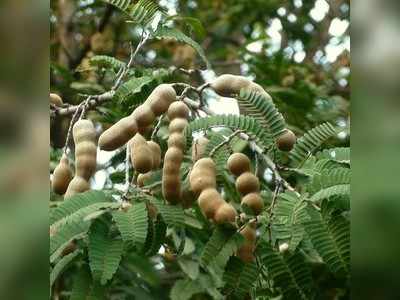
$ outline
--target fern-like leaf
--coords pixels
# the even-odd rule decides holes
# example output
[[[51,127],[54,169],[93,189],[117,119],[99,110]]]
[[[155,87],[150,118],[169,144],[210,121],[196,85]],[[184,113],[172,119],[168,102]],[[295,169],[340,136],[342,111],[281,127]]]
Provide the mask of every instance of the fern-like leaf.
[[[122,84],[117,90],[115,94],[115,96],[120,102],[124,101],[128,99],[133,95],[140,92],[142,88],[142,87],[148,84],[153,81],[153,78],[149,76],[144,76],[142,77],[132,78]]]
[[[185,226],[185,216],[182,207],[178,206],[174,206],[165,204],[161,201],[156,198],[152,197],[149,197],[150,202],[156,206],[157,210],[161,215],[164,221],[170,226],[181,227]]]
[[[118,269],[122,254],[123,249],[123,245],[122,241],[111,237],[109,234],[109,229],[107,225],[100,220],[94,222],[90,229],[89,240],[89,245],[88,249],[90,266],[94,280],[99,280],[102,285],[106,284],[108,280],[110,280]]]
[[[280,289],[283,295],[283,299],[292,300],[299,300],[297,299],[307,300],[312,299],[313,282],[311,275],[311,271],[309,267],[305,262],[304,256],[297,251],[293,254],[289,254],[283,255],[277,251],[273,250],[267,242],[264,241],[259,245],[258,250],[259,256],[263,264],[267,269],[269,275],[274,280],[274,286]]]
[[[327,159],[342,163],[350,164],[350,148],[348,147],[340,147],[338,148],[324,149],[324,150],[316,154],[317,159]]]
[[[93,282],[89,269],[85,265],[78,273],[75,277],[71,297],[68,299],[73,300],[83,300],[81,299],[90,300],[99,300],[106,299],[106,295],[104,287],[97,282]]]
[[[307,212],[307,203],[293,193],[288,192],[286,193],[280,194],[276,202],[276,205],[274,211],[274,218],[273,227],[276,231],[277,238],[289,243],[289,251],[294,251],[303,238],[305,232],[302,224],[309,219]]]
[[[223,173],[226,168],[226,163],[228,159],[231,152],[229,145],[223,145],[223,146],[218,149],[218,150],[214,152],[213,157],[213,159],[216,165],[217,174],[217,178],[218,182],[221,182],[222,180]],[[208,157],[213,150],[222,143],[226,140],[222,134],[216,133],[213,132],[208,135],[209,139],[209,141],[204,152],[204,157]]]
[[[340,276],[348,276],[350,272],[350,225],[348,220],[338,213],[329,209],[326,205],[322,205],[321,213],[317,212],[310,213],[311,220],[305,223],[305,227],[308,234],[314,247],[332,272]]]
[[[138,23],[144,25],[146,25],[152,22],[155,17],[157,13],[161,12],[161,8],[156,1],[152,0],[140,0],[135,4],[133,5],[131,9],[129,14],[134,23]]]
[[[129,13],[129,9],[131,6],[131,0],[102,0],[102,1],[110,4],[118,8],[126,13]]]
[[[319,202],[324,199],[327,199],[334,196],[349,196],[350,194],[350,184],[338,184],[321,190],[313,195],[310,199],[311,202]]]
[[[204,51],[199,44],[189,37],[182,32],[175,28],[171,28],[164,26],[160,26],[155,33],[155,37],[159,38],[160,39],[173,39],[179,42],[182,42],[189,45],[190,46],[196,51],[204,62],[205,62],[207,69],[210,69],[210,64],[204,52]]]
[[[126,211],[121,210],[113,212],[113,218],[121,234],[123,241],[130,246],[135,245],[138,250],[141,251],[146,241],[148,229],[148,215],[145,203],[135,203]]]
[[[285,121],[282,115],[278,110],[270,98],[268,99],[264,96],[256,91],[244,89],[240,90],[240,95],[237,99],[240,108],[245,114],[257,119],[262,126],[271,133],[272,136],[276,138],[280,135],[285,132],[286,125]]]
[[[66,255],[59,260],[52,270],[50,276],[50,288],[52,287],[55,281],[70,265],[82,252],[82,251],[78,249],[73,252]]]
[[[182,279],[177,281],[176,281],[170,292],[170,299],[173,300],[188,300],[192,298],[192,296],[196,295],[196,294],[204,292],[204,288],[196,281],[194,281],[190,279]]]
[[[117,71],[124,67],[126,64],[123,62],[113,57],[105,55],[96,55],[90,58],[90,63],[92,66],[96,66],[102,68],[111,69],[115,71]]]
[[[154,230],[152,239],[151,244],[149,248],[146,253],[147,256],[152,256],[158,253],[159,249],[160,249],[162,244],[164,243],[167,231],[167,227],[163,220],[159,217],[158,217],[154,224]]]
[[[314,194],[319,191],[323,189],[337,185],[344,184],[350,184],[350,169],[346,168],[335,168],[333,169],[329,169],[325,170],[320,173],[313,176],[312,182],[308,185],[307,190],[310,194]]]
[[[50,224],[53,224],[63,218],[67,216],[72,214],[78,210],[96,203],[103,202],[111,202],[112,198],[104,194],[104,192],[98,191],[88,191],[88,192],[77,194],[70,198],[66,201],[61,202],[56,208],[51,209],[49,214]]]
[[[271,136],[256,119],[252,118],[252,117],[240,115],[241,116],[233,115],[214,115],[216,116],[211,116],[197,119],[189,123],[189,125],[185,129],[186,142],[187,141],[186,145],[191,145],[193,137],[192,136],[193,132],[202,131],[217,127],[224,127],[229,128],[234,131],[239,130],[243,131],[262,148],[267,149],[273,144],[273,140]]]
[[[290,156],[292,163],[297,166],[302,164],[306,159],[328,139],[336,134],[335,128],[329,123],[324,123],[312,129],[306,133],[297,141],[294,147],[291,151]]]
[[[226,271],[223,278],[225,283],[226,283],[224,288],[225,292],[230,298],[239,300],[241,299],[245,299],[248,294],[250,290],[254,285],[258,276],[259,272],[257,267],[254,262],[249,263],[245,263],[236,257],[231,257],[227,266]]]

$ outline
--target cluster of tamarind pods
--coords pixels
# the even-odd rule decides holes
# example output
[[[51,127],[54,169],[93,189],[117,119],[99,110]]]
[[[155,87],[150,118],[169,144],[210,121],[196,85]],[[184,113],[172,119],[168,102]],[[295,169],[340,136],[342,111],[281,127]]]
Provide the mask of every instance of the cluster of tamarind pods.
[[[153,171],[162,167],[162,193],[166,201],[172,204],[184,203],[184,192],[181,186],[180,169],[184,156],[185,144],[184,129],[189,124],[190,110],[184,102],[178,101],[176,93],[171,84],[162,84],[155,88],[144,103],[139,106],[128,116],[123,118],[102,133],[98,140],[98,145],[101,150],[113,151],[127,144],[130,150],[132,167],[139,173],[137,179],[137,186],[142,187]],[[84,192],[90,189],[90,178],[95,174],[97,152],[96,131],[92,121],[85,119],[80,119],[73,126],[72,130],[75,147],[75,169],[74,176],[69,164],[68,156],[64,153],[53,173],[52,186],[53,191],[67,199],[76,194]],[[199,137],[192,146],[192,159],[194,164],[189,175],[190,193],[195,197],[204,216],[217,224],[234,223],[237,216],[236,209],[222,197],[217,188],[215,162],[209,157],[203,157],[208,141],[207,137]],[[257,216],[263,211],[263,203],[260,193],[260,185],[258,177],[251,172],[250,160],[244,153],[233,153],[227,161],[227,168],[236,179],[236,188],[242,197],[241,204],[249,209]],[[261,86],[241,76],[226,74],[218,77],[209,85],[218,95],[226,97],[232,97],[240,93],[241,88],[252,89],[264,95],[267,100],[271,99]],[[147,141],[143,135],[150,129],[156,118],[164,114],[168,116],[169,124],[168,148],[165,154],[163,165],[161,149],[159,145],[153,141]],[[245,240],[237,254],[243,261],[252,261],[256,238],[256,225],[254,221],[245,225],[240,231]],[[289,130],[276,139],[276,146],[283,151],[291,151],[297,137]],[[50,94],[50,104],[57,106],[63,106],[62,98],[55,94]]]

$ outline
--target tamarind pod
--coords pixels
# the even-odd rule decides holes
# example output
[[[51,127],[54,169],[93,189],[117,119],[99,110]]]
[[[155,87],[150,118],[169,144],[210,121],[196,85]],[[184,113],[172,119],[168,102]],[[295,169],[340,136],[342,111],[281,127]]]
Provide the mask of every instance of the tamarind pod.
[[[239,176],[236,181],[236,188],[239,192],[240,194],[245,195],[246,195],[253,192],[259,192],[260,188],[259,179],[253,174],[249,172],[246,172]]]
[[[204,155],[207,145],[209,141],[206,137],[199,137],[195,142],[192,147],[192,161],[195,162],[200,159]]]
[[[51,181],[52,186],[52,190],[56,193],[60,195],[62,195],[65,193],[72,178],[72,171],[69,165],[68,159],[66,155],[67,154],[63,154],[57,167],[54,169],[52,183]]]
[[[287,151],[287,152],[292,150],[295,144],[297,139],[296,136],[291,130],[287,129],[286,130],[286,131],[276,139],[276,144],[279,150],[283,151]]]
[[[194,202],[195,202],[196,198],[194,194],[190,189],[186,188],[183,188],[181,194],[181,203],[183,208],[186,209],[191,207]]]
[[[165,199],[170,203],[175,204],[179,202],[181,194],[180,185],[180,166],[182,162],[183,158],[183,153],[179,148],[174,147],[168,149],[165,155],[164,160],[164,164],[162,180],[162,192]]]
[[[112,151],[122,146],[128,142],[138,131],[138,127],[135,118],[131,115],[120,120],[101,134],[98,141],[100,149],[107,151]]]
[[[138,133],[139,133],[144,136],[147,135],[148,135],[152,132],[154,128],[153,124],[150,125],[145,127],[139,127],[138,129]]]
[[[199,206],[203,214],[209,219],[213,219],[216,212],[221,205],[225,202],[222,198],[219,192],[214,188],[207,188],[201,192],[198,201]]]
[[[211,84],[211,88],[218,94],[224,97],[233,97],[236,95],[240,94],[240,90],[243,88],[255,91],[261,94],[268,99],[272,101],[271,96],[258,84],[251,81],[245,77],[237,75],[223,74],[215,79]]]
[[[245,154],[241,153],[234,153],[228,158],[227,165],[227,166],[231,173],[235,175],[235,176],[239,176],[243,173],[248,172],[250,172],[250,160]]]
[[[167,144],[168,144],[168,148],[175,147],[176,147],[179,149],[185,149],[186,141],[186,140],[182,133],[175,132],[171,134],[170,133]]]
[[[94,143],[95,145],[96,141],[96,131],[93,124],[90,120],[82,119],[76,122],[73,127],[73,137],[75,145],[77,145],[82,142],[85,141],[90,141]]]
[[[253,211],[255,215],[259,215],[261,213],[264,206],[262,199],[259,193],[249,193],[242,198],[241,205],[247,205]]]
[[[225,202],[218,207],[218,208],[215,213],[214,218],[215,223],[220,224],[229,223],[234,223],[236,218],[237,214],[237,213],[233,206]]]
[[[90,185],[88,181],[85,179],[79,176],[75,176],[72,180],[68,186],[67,190],[64,196],[64,199],[70,198],[72,196],[79,193],[82,193],[89,190],[90,189]]]
[[[172,85],[168,84],[160,84],[162,85],[157,86],[149,96],[145,102],[151,109],[156,116],[159,116],[165,113],[173,102],[176,101],[176,93]]]
[[[161,149],[159,145],[156,142],[152,141],[148,141],[147,143],[152,152],[153,158],[153,164],[152,169],[157,169],[160,167],[161,163]]]
[[[188,107],[183,101],[172,102],[168,109],[167,114],[168,117],[170,121],[175,120],[173,119],[179,118],[188,119],[190,114],[190,111]]]
[[[140,174],[138,175],[137,180],[137,186],[139,187],[143,187],[145,185],[145,181],[147,181],[151,176],[151,172],[146,172],[148,173]]]
[[[76,171],[76,175],[84,178],[88,181],[90,178],[95,172],[97,164],[96,160],[97,154],[97,148],[96,144],[91,141],[83,141],[77,144],[76,145],[75,150],[76,164],[75,162]]]
[[[169,130],[169,133],[173,133],[178,132],[182,133],[188,124],[188,122],[186,119],[180,118],[176,118],[178,119],[174,119],[170,122],[168,130]]]
[[[241,235],[245,238],[245,241],[243,245],[238,249],[237,254],[240,259],[245,262],[250,262],[254,261],[254,254],[256,238],[256,229],[255,229],[253,224],[248,224],[240,231]]]
[[[155,115],[149,106],[150,105],[144,104],[142,104],[136,108],[133,112],[132,115],[135,119],[137,123],[138,127],[142,129],[149,126],[154,122],[156,117]]]
[[[204,190],[208,188],[216,188],[217,184],[216,185],[216,180],[215,171],[209,169],[201,168],[194,168],[191,172],[189,177],[190,185],[191,190],[197,195],[198,195]]]
[[[58,95],[54,93],[50,93],[50,103],[54,105],[59,107],[63,105],[63,101],[61,97]]]
[[[130,143],[131,151],[131,160],[132,164],[136,171],[140,173],[145,173],[149,172],[152,168],[153,164],[153,154],[151,149],[148,145],[147,142],[141,134],[137,133],[132,139]]]

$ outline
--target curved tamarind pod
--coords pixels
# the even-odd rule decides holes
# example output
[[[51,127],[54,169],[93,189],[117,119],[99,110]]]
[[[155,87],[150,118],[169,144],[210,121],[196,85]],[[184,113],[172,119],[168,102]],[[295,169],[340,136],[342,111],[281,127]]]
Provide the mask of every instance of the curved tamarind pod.
[[[173,102],[169,107],[167,113],[167,115],[170,121],[171,121],[178,118],[187,119],[189,118],[190,112],[189,108],[187,106],[184,102],[178,101],[177,102]]]
[[[208,188],[216,188],[216,168],[215,164],[211,158],[202,158],[195,163],[189,177],[190,185],[192,191],[196,194],[200,194],[200,192]]]
[[[253,174],[249,172],[246,172],[239,176],[236,181],[236,188],[239,192],[240,194],[245,195],[246,195],[252,192],[259,192],[260,188],[260,186],[258,178]]]
[[[58,95],[54,93],[50,93],[50,103],[54,105],[59,107],[63,105],[63,101],[61,97]]]
[[[101,150],[112,151],[122,146],[128,142],[138,131],[138,127],[135,118],[131,115],[120,120],[101,134],[99,138],[99,146]]]
[[[276,139],[276,144],[279,150],[283,151],[287,151],[287,152],[292,150],[295,144],[297,139],[296,136],[291,130],[287,129],[285,132]]]
[[[64,199],[70,198],[70,197],[79,193],[82,193],[86,191],[90,190],[90,185],[88,181],[86,179],[79,176],[75,176],[71,181],[64,196]]]
[[[72,171],[69,165],[68,159],[66,155],[67,154],[63,154],[57,167],[54,169],[52,183],[51,181],[52,186],[52,190],[56,193],[60,195],[63,195],[66,191],[70,182],[72,179]]]
[[[172,103],[177,100],[176,99],[176,93],[172,85],[168,84],[161,84],[153,90],[153,91],[149,96],[145,102],[147,104],[148,104],[151,109],[156,116],[160,116],[161,115],[167,111],[171,103]]]
[[[79,120],[74,124],[73,129],[73,137],[75,145],[75,155],[76,163],[75,161],[76,173],[75,171],[76,176],[80,176],[88,181],[94,173],[96,169],[97,150],[96,139],[96,132],[92,122],[88,120]]]
[[[227,74],[223,74],[215,79],[211,84],[211,88],[215,90],[216,93],[224,97],[233,97],[236,95],[240,94],[240,90],[243,88],[256,91],[261,94],[269,100],[272,100],[271,96],[259,85],[244,77],[243,76]]]
[[[180,175],[179,177],[180,168],[183,158],[183,152],[176,147],[173,147],[168,149],[165,155],[164,159],[164,163],[162,181],[162,189],[164,198],[169,202],[173,204],[180,202],[181,193],[180,182]]]
[[[256,238],[256,232],[255,225],[251,224],[247,224],[240,232],[245,239],[245,243],[239,248],[237,254],[240,259],[245,262],[250,262],[254,261],[254,254]]]
[[[227,162],[227,166],[231,173],[235,175],[235,176],[239,176],[243,173],[248,172],[250,172],[250,160],[245,154],[241,153],[234,153],[229,157]]]
[[[137,180],[137,186],[139,187],[143,187],[146,180],[147,181],[151,176],[151,172],[146,172],[148,173],[140,174],[138,175]]]
[[[132,139],[130,143],[131,151],[131,160],[132,164],[136,171],[140,173],[147,173],[152,169],[153,165],[153,154],[151,149],[148,145],[146,140],[141,134],[137,133]]]
[[[206,137],[199,137],[194,143],[192,147],[192,161],[195,162],[200,159],[204,155],[207,145],[209,141]]]
[[[224,201],[218,208],[215,213],[214,217],[214,221],[218,224],[229,223],[234,223],[237,215],[236,211],[233,207],[233,206],[229,204]]]
[[[161,163],[161,149],[159,145],[156,142],[152,141],[148,141],[147,144],[148,146],[151,150],[153,157],[153,161],[152,170],[157,169],[160,167]]]
[[[156,116],[152,110],[151,110],[150,106],[144,103],[137,107],[132,114],[132,115],[135,119],[139,128],[142,129],[149,126],[155,121],[156,117]]]

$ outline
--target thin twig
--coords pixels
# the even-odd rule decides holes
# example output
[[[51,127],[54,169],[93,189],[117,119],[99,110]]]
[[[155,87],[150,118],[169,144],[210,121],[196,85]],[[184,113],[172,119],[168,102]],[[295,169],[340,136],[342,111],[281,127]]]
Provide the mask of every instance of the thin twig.
[[[272,240],[272,225],[273,213],[277,198],[278,195],[280,190],[281,185],[281,181],[279,181],[276,186],[273,195],[271,204],[269,208],[268,207],[269,220],[268,229],[270,243]]]
[[[161,126],[163,119],[164,115],[161,115],[159,118],[157,123],[151,135],[151,140],[153,140],[153,142],[155,138],[157,133],[159,130]]]
[[[232,134],[225,138],[227,139],[216,146],[210,151],[209,156],[212,157],[219,149],[225,145],[229,144],[234,137],[239,134],[243,132],[242,130],[236,130],[236,131],[232,133]]]

